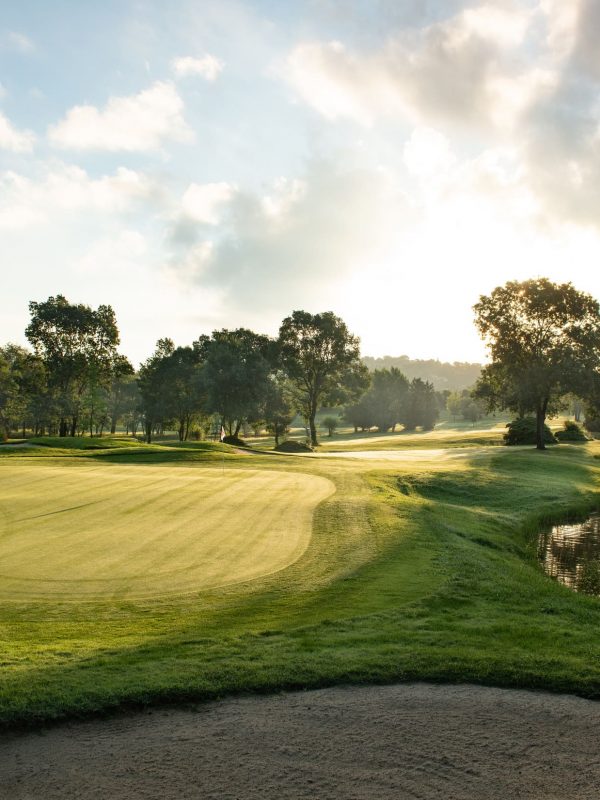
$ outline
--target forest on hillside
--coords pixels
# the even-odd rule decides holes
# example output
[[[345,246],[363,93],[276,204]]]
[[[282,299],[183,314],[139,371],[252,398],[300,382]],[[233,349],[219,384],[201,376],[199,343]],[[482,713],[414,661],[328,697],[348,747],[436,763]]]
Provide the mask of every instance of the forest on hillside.
[[[460,391],[473,386],[477,382],[483,366],[479,363],[459,362],[443,362],[436,359],[412,359],[406,355],[396,356],[387,355],[377,358],[366,356],[361,359],[370,372],[383,369],[397,368],[410,379],[419,378],[432,384],[436,390]]]

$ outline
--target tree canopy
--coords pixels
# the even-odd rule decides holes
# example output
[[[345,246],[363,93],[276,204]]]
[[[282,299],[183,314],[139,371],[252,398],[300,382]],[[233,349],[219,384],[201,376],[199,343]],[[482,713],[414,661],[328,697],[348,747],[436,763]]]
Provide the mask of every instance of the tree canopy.
[[[337,405],[358,397],[368,385],[368,370],[360,360],[359,339],[350,333],[345,323],[331,312],[314,314],[304,311],[294,311],[291,316],[284,319],[280,328],[278,341],[281,363],[295,387],[298,405],[308,422],[312,445],[318,445],[315,418],[319,405]]]
[[[575,289],[571,283],[555,284],[544,277],[521,282],[513,281],[495,289],[489,296],[482,296],[474,308],[476,325],[489,350],[492,362],[484,368],[476,390],[477,395],[485,399],[490,408],[507,408],[521,415],[532,411],[536,416],[536,447],[545,450],[544,427],[546,416],[558,410],[562,397],[569,391],[585,396],[589,393],[593,378],[600,366],[600,308],[598,302],[590,295]]]
[[[58,295],[43,302],[30,302],[31,321],[26,330],[26,336],[47,368],[51,386],[55,390],[60,411],[60,435],[65,436],[69,427],[71,435],[75,436],[83,397],[91,382],[106,383],[110,378],[116,357],[119,335],[114,312],[111,306],[101,304],[96,311],[83,304],[70,304],[64,296]]]

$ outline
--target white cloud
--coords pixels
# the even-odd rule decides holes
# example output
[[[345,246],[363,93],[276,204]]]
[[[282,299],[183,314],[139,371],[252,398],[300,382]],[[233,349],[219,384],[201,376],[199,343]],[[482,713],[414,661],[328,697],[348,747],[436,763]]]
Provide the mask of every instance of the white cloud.
[[[521,56],[519,50],[534,18],[533,12],[521,6],[502,8],[489,2],[476,7],[468,8],[451,17],[416,30],[392,32],[384,44],[370,50],[354,51],[339,42],[307,42],[297,45],[288,56],[285,75],[304,101],[328,119],[350,118],[364,125],[371,125],[380,118],[397,117],[420,125],[448,123],[483,126],[512,126],[516,118],[535,97],[541,79],[547,82],[551,77],[541,68],[529,75],[532,68]],[[505,101],[510,89],[502,80],[518,83],[510,105],[499,114],[496,104]]]
[[[171,68],[177,77],[199,76],[210,82],[214,81],[222,71],[224,65],[222,61],[209,54],[207,54],[202,57],[198,58],[190,56],[175,58],[171,63]]]
[[[46,222],[57,214],[93,211],[104,214],[120,214],[128,211],[136,205],[156,198],[161,193],[156,184],[143,174],[121,167],[113,174],[93,179],[82,168],[72,165],[56,164],[48,169],[41,180],[34,180],[12,171],[0,175],[0,228],[7,230],[21,229]]]
[[[17,153],[27,153],[32,151],[35,140],[35,135],[30,130],[19,130],[14,127],[5,115],[0,112],[0,149],[4,149]]]
[[[192,220],[210,225],[216,225],[220,222],[222,209],[231,199],[237,188],[225,182],[201,184],[191,183],[182,197],[182,211]]]
[[[406,143],[403,150],[403,159],[404,163],[411,174],[429,179],[447,171],[456,163],[456,158],[451,149],[448,139],[439,131],[427,127],[414,129],[410,138]]]
[[[75,267],[77,273],[96,277],[101,275],[106,282],[113,280],[133,284],[136,277],[142,279],[144,272],[143,258],[147,255],[148,247],[145,237],[138,230],[123,229],[114,237],[99,240],[93,243],[82,257],[76,262]]]
[[[183,116],[184,103],[171,82],[157,82],[149,88],[136,95],[125,97],[111,97],[103,110],[91,105],[76,106],[69,110],[65,118],[49,129],[49,139],[54,146],[79,150],[138,151],[150,151],[159,149],[165,139],[186,142],[193,140],[193,133],[186,123]]]
[[[358,166],[342,165],[329,161],[313,161],[302,178],[279,179],[262,195],[236,190],[220,209],[221,224],[208,237],[200,225],[189,226],[189,216],[183,227],[175,224],[170,241],[173,248],[168,271],[204,287],[218,287],[226,293],[230,304],[259,301],[261,309],[281,304],[283,297],[296,298],[297,302],[312,301],[316,292],[335,285],[354,270],[366,269],[382,257],[406,220],[406,203],[385,171]]]
[[[21,53],[28,54],[35,50],[35,46],[32,40],[27,36],[19,32],[11,31],[6,36],[6,41],[9,47]]]

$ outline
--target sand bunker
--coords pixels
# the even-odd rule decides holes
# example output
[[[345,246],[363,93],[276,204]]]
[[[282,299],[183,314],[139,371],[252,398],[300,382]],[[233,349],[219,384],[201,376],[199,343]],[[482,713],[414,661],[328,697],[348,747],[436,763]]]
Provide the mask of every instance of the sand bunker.
[[[267,697],[233,699],[188,710],[157,710],[106,720],[67,724],[41,733],[5,736],[0,742],[0,796],[13,800],[85,798],[184,800],[193,798],[207,800],[279,800],[305,798],[324,800],[381,800],[407,798],[458,800],[532,799],[541,800],[596,800],[600,783],[598,747],[600,704],[573,697],[468,686],[437,686],[415,684],[386,687],[340,688]]]

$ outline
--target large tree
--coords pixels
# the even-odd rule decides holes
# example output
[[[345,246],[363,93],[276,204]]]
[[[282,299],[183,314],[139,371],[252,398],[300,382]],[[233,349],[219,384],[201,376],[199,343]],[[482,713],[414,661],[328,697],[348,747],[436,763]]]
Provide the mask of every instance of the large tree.
[[[360,396],[368,385],[368,371],[360,359],[359,339],[350,333],[345,323],[331,312],[312,314],[300,310],[283,320],[279,333],[279,345],[281,364],[296,387],[299,409],[308,421],[312,445],[318,445],[315,418],[319,405],[338,405]]]
[[[138,372],[137,381],[139,392],[139,409],[143,418],[146,439],[147,443],[151,443],[153,432],[158,428],[162,428],[169,415],[168,395],[169,391],[169,359],[175,351],[174,342],[169,338],[162,338],[157,341],[155,352],[141,365]]]
[[[270,385],[269,381],[273,368],[273,342],[268,337],[244,328],[214,331],[211,337],[201,336],[194,344],[194,349],[203,363],[203,377],[207,411],[218,413],[224,427],[230,435],[237,436],[244,422],[248,420],[258,420],[263,416],[262,407]]]
[[[59,434],[65,437],[69,431],[72,436],[76,434],[83,397],[92,383],[103,385],[109,381],[113,365],[117,355],[116,347],[119,343],[119,335],[112,306],[100,305],[96,311],[83,304],[70,304],[64,296],[58,295],[43,302],[30,302],[31,321],[26,330],[26,336],[34,348],[35,353],[42,359],[47,369],[49,386],[55,394],[60,411]]]
[[[520,282],[512,281],[496,289],[488,296],[482,296],[474,307],[476,325],[489,350],[492,362],[484,368],[476,390],[477,395],[486,399],[490,408],[507,408],[520,414],[531,412],[536,414],[536,447],[544,450],[544,425],[546,417],[559,409],[562,398],[568,391],[587,396],[594,374],[600,367],[600,306],[593,297],[574,288],[571,283],[555,284],[544,277]]]

